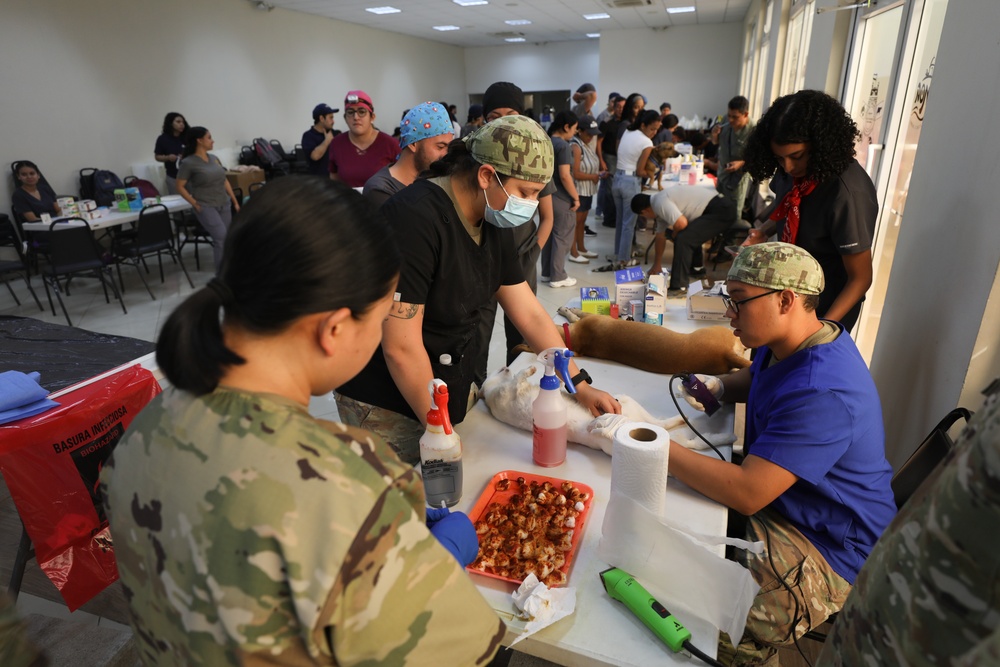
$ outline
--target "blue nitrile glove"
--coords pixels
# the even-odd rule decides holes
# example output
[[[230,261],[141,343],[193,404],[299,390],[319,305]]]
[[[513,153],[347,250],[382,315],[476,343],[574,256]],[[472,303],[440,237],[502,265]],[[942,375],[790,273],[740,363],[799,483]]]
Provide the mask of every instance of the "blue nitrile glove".
[[[479,547],[478,536],[472,523],[468,516],[462,512],[451,512],[436,522],[430,529],[435,538],[456,558],[463,568],[475,560],[478,554]]]
[[[450,509],[446,507],[442,508],[427,508],[426,513],[426,524],[429,529],[442,519],[450,514]]]

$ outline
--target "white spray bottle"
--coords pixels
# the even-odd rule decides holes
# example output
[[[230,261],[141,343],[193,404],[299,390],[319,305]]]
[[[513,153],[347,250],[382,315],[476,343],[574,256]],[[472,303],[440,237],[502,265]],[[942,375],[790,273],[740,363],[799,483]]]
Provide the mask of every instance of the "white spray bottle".
[[[573,353],[567,348],[549,348],[538,355],[537,359],[545,364],[545,373],[540,382],[540,390],[538,396],[533,403],[533,460],[538,466],[553,467],[560,465],[565,461],[567,445],[567,409],[564,399],[560,393],[560,376],[570,393],[577,393],[569,375],[568,362]]]
[[[446,383],[439,379],[434,379],[427,384],[431,397],[431,406],[426,419],[427,424],[425,432],[419,440],[421,463],[421,471],[425,489],[426,503],[432,507],[441,507],[443,503],[450,507],[458,503],[462,495],[463,474],[462,467],[462,446],[460,438],[451,425],[448,410],[449,395]]]

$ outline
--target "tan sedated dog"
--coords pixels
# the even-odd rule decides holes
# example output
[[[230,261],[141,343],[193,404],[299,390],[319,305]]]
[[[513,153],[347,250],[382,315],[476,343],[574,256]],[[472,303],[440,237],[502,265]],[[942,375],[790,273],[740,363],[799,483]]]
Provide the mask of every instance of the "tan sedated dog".
[[[676,150],[672,142],[664,142],[653,147],[647,162],[645,173],[656,172],[653,178],[656,182],[658,190],[663,190],[662,178],[666,168],[666,160],[680,155]]]
[[[654,373],[669,374],[688,372],[718,375],[749,366],[751,362],[744,356],[745,348],[729,327],[715,326],[699,329],[689,334],[675,332],[660,326],[638,322],[612,319],[608,316],[585,313],[581,310],[562,307],[557,311],[569,321],[569,347],[580,356],[611,360]],[[565,339],[564,328],[560,325],[559,330]]]

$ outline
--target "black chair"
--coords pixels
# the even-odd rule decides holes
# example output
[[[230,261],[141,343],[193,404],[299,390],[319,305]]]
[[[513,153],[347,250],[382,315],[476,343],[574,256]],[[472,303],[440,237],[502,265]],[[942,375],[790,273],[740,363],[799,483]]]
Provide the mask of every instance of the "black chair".
[[[272,138],[269,142],[271,146],[278,154],[283,161],[290,163],[292,162],[290,155],[285,151],[280,141]]]
[[[251,166],[260,166],[260,162],[254,149],[250,146],[241,146],[238,162],[240,165]]]
[[[162,284],[165,280],[161,253],[168,253],[181,268],[191,287],[194,288],[193,282],[188,274],[175,245],[175,239],[168,210],[163,204],[143,208],[135,224],[134,233],[115,237],[112,243],[112,252],[116,261],[118,277],[124,294],[124,284],[121,272],[121,264],[129,264],[135,267],[151,298],[156,299],[143,274],[143,267],[148,272],[144,259],[155,254],[157,258]]]
[[[196,269],[200,271],[199,245],[212,245],[212,238],[208,232],[201,224],[194,213],[193,209],[189,209],[182,212],[179,217],[175,219],[175,223],[177,232],[177,246],[178,252],[182,251],[185,246],[189,244],[194,246]],[[180,237],[183,233],[183,239]]]
[[[0,278],[4,283],[18,306],[22,305],[8,280],[8,276],[18,276],[22,278],[40,310],[45,311],[30,283],[30,273],[25,255],[25,248],[17,229],[8,216],[0,213],[0,247],[6,247],[13,248],[16,258],[0,259]]]
[[[233,193],[236,200],[240,205],[242,207],[244,203],[244,194],[242,188],[238,187],[232,187]],[[234,218],[237,214],[237,211],[234,206],[231,206],[231,213]]]
[[[101,283],[107,303],[109,303],[108,286],[121,304],[123,313],[127,314],[127,309],[114,281],[110,268],[102,258],[103,251],[97,242],[87,222],[79,218],[71,218],[53,222],[50,226],[50,247],[49,264],[43,274],[43,282],[53,315],[57,315],[51,297],[50,286],[56,295],[68,324],[73,326],[62,298],[62,290],[59,283],[60,278],[66,277],[67,297],[70,278],[80,275],[88,275],[97,278]]]
[[[248,190],[248,197],[252,197],[252,196],[266,185],[266,182],[257,182],[249,185]]]
[[[947,431],[961,418],[968,422],[973,415],[969,410],[960,407],[951,411],[932,429],[930,433],[892,477],[891,485],[897,509],[901,509],[923,483],[927,481],[932,474],[945,459],[955,444]],[[825,642],[827,634],[813,629],[802,637],[820,642]],[[836,620],[837,614],[833,614],[827,619],[832,625]]]
[[[300,174],[309,174],[309,166],[307,162],[307,157],[301,144],[296,144],[291,155],[290,156],[292,172]]]
[[[960,418],[968,422],[973,414],[965,408],[955,408],[942,419],[893,476],[891,484],[897,508],[901,508],[946,457],[954,445],[948,431]]]

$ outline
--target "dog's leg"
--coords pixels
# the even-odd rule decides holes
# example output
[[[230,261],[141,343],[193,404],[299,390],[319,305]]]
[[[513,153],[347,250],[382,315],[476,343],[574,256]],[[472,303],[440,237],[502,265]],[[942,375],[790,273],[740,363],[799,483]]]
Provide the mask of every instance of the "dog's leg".
[[[557,313],[566,319],[571,324],[579,321],[583,317],[589,314],[584,312],[580,309],[571,308],[564,306],[557,308]]]

